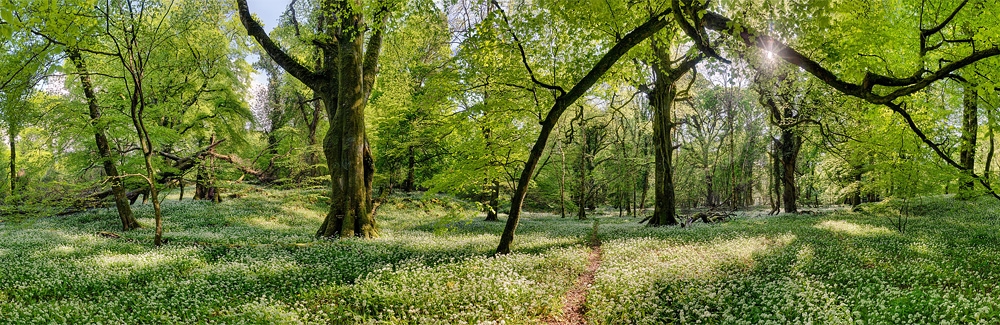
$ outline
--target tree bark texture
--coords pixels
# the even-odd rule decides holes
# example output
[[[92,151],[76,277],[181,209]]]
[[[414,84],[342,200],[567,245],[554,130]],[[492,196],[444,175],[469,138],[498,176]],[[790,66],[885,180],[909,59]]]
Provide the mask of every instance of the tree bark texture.
[[[672,119],[672,107],[676,92],[672,82],[669,82],[667,74],[659,69],[654,69],[654,88],[650,94],[650,104],[653,108],[654,175],[654,209],[653,216],[650,220],[650,225],[661,226],[678,224],[676,213],[676,204],[672,165],[673,151],[672,130],[674,126]]]
[[[358,10],[341,20],[341,33],[339,41],[339,77],[338,102],[334,103],[329,99],[324,102],[330,107],[339,106],[333,114],[329,130],[324,141],[324,149],[332,179],[331,208],[317,235],[324,237],[357,237],[369,238],[377,236],[375,223],[371,210],[373,206],[371,182],[374,171],[370,150],[366,136],[364,111],[368,97],[363,86],[363,55],[364,27],[362,15]],[[357,7],[360,8],[360,2],[356,1]]]

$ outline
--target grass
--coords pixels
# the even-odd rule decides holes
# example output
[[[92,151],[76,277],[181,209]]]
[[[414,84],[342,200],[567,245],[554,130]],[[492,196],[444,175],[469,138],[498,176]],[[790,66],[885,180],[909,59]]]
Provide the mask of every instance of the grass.
[[[215,205],[205,202],[167,200],[164,204],[167,246],[153,249],[151,228],[120,234],[113,210],[104,209],[67,216],[0,223],[0,321],[14,323],[136,323],[425,324],[534,324],[561,314],[563,297],[587,264],[588,244],[594,223],[544,214],[527,214],[519,228],[513,255],[490,258],[504,224],[481,221],[473,206],[443,197],[397,196],[380,208],[381,237],[374,240],[315,240],[312,235],[324,217],[324,201],[317,190],[282,191],[247,188],[241,197]],[[799,324],[1000,323],[1000,223],[995,213],[1000,204],[987,199],[969,202],[940,197],[917,200],[906,233],[897,232],[887,217],[895,212],[894,204],[874,204],[858,212],[841,211],[808,216],[744,217],[721,225],[699,225],[687,229],[641,227],[634,218],[599,217],[603,259],[586,299],[586,318],[597,324],[725,323],[730,324]],[[139,217],[152,215],[148,205],[135,205]],[[105,230],[119,233],[123,238],[106,238],[97,234]],[[151,218],[139,218],[142,224],[152,224]]]

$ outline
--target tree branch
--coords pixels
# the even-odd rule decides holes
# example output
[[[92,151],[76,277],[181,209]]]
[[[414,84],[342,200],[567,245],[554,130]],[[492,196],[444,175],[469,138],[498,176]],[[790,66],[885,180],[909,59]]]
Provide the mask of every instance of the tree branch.
[[[975,171],[966,168],[952,159],[949,155],[942,150],[939,145],[930,140],[916,124],[903,105],[890,102],[884,105],[902,116],[911,130],[942,159],[948,164],[957,169],[968,174],[972,177],[980,182],[980,184],[984,186],[995,199],[1000,199],[1000,195],[994,191],[988,181],[983,177],[975,173]]]
[[[559,96],[565,95],[566,91],[562,87],[548,84],[537,79],[528,61],[525,50],[522,43],[514,31],[505,12],[496,0],[491,0],[491,3],[497,8],[500,13],[502,18],[506,24],[509,32],[513,38],[521,55],[522,62],[528,72],[532,82],[544,88],[559,92]]]
[[[901,97],[912,94],[925,88],[934,82],[949,77],[954,71],[983,59],[1000,55],[1000,49],[996,46],[980,51],[975,51],[968,56],[948,64],[933,72],[929,72],[922,68],[916,72],[913,76],[905,78],[892,78],[867,72],[861,85],[844,81],[831,71],[825,68],[815,61],[769,35],[751,32],[745,28],[736,29],[730,19],[713,12],[707,12],[704,17],[706,27],[741,39],[746,45],[762,49],[773,48],[771,52],[785,61],[801,68],[842,93],[865,100],[874,104],[884,104],[892,102]],[[901,87],[885,95],[880,95],[873,92],[874,85],[892,86]]]
[[[379,69],[379,60],[385,28],[390,14],[390,8],[383,3],[379,10],[373,16],[374,20],[378,22],[374,33],[370,38],[366,48],[363,66],[363,91],[364,97],[368,97],[375,82]]]
[[[920,47],[921,57],[928,52],[933,50],[941,46],[940,43],[930,48],[926,47],[926,42],[929,37],[934,34],[940,31],[949,23],[953,20],[956,16],[964,7],[968,2],[968,0],[964,0],[946,19],[936,26],[929,29],[924,29],[920,25]]]
[[[731,63],[730,61],[720,56],[705,40],[705,36],[706,36],[702,30],[691,25],[684,16],[683,12],[681,9],[679,0],[672,0],[671,5],[675,19],[681,28],[694,42],[697,48],[703,53],[709,56],[717,59],[727,64]],[[696,15],[692,9],[691,13],[696,20]],[[691,8],[691,4],[687,4],[689,10]]]
[[[276,63],[295,78],[298,79],[311,88],[316,88],[316,82],[324,78],[320,75],[315,73],[307,68],[280,48],[267,34],[258,22],[252,17],[247,4],[247,0],[237,0],[238,10],[241,21],[250,36],[252,36],[272,59]]]

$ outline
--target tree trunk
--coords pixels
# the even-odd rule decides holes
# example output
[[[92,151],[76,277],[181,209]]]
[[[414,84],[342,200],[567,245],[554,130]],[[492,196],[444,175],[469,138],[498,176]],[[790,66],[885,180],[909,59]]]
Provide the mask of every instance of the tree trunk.
[[[991,169],[995,146],[994,136],[994,132],[992,124],[991,124],[988,131],[989,147],[984,165],[984,171],[983,175],[987,183],[990,179]]]
[[[638,211],[644,211],[646,207],[645,205],[648,194],[649,186],[649,178],[650,174],[648,169],[644,168],[641,179],[642,181],[642,188],[639,201],[639,206]]]
[[[653,124],[654,172],[655,183],[654,188],[654,213],[648,224],[656,226],[674,225],[678,224],[676,213],[676,200],[672,164],[674,147],[672,133],[675,124],[672,118],[672,108],[677,95],[677,90],[674,84],[683,76],[697,65],[703,59],[702,55],[691,58],[682,58],[676,61],[671,59],[669,44],[661,44],[655,38],[650,43],[656,59],[652,65],[654,74],[654,88],[648,93],[650,105],[653,109]]]
[[[162,213],[159,199],[158,198],[158,190],[154,181],[149,181],[150,193],[150,197],[152,201],[154,209],[155,228],[154,233],[154,246],[160,247],[163,241],[162,238],[163,231],[162,222]],[[155,172],[152,166],[152,153],[151,150],[148,154],[144,154],[144,158],[147,171],[147,176],[150,180],[155,179]],[[142,128],[145,128],[144,124]]]
[[[861,184],[863,173],[860,168],[856,168],[854,178],[856,185],[855,189],[850,200],[851,207],[855,207],[862,203],[862,197]]]
[[[781,190],[782,181],[781,174],[781,156],[780,141],[772,138],[771,162],[770,185],[769,195],[771,206],[771,212],[768,214],[776,214],[780,209],[782,200],[781,195],[782,191]]]
[[[489,193],[486,199],[484,209],[486,213],[486,217],[485,221],[499,221],[498,217],[499,187],[499,180],[492,176],[490,168],[492,164],[491,160],[484,169],[484,183],[489,184],[488,193]],[[485,152],[492,152],[493,148],[492,133],[492,129],[487,127],[482,129],[482,133],[485,141]],[[412,153],[412,146],[411,148],[411,155]]]
[[[195,192],[193,198],[195,200],[205,200],[207,197],[208,188],[206,185],[206,179],[204,167],[200,163],[197,169],[195,183]]]
[[[305,84],[319,96],[327,113],[329,128],[323,142],[323,148],[330,174],[330,209],[324,221],[316,233],[317,237],[350,237],[357,236],[367,238],[377,236],[377,230],[373,214],[372,185],[375,169],[365,129],[365,107],[372,87],[378,73],[378,61],[381,51],[384,29],[391,11],[387,4],[382,4],[372,19],[379,23],[374,26],[366,26],[362,11],[363,5],[360,0],[320,0],[317,23],[327,38],[315,41],[322,53],[322,69],[309,70],[274,42],[252,16],[245,0],[237,0],[237,7],[241,22],[251,36],[255,38],[273,60],[288,73]],[[372,33],[368,40],[367,51],[363,47],[365,33],[370,29]]]
[[[711,208],[716,206],[716,202],[714,186],[714,181],[713,176],[714,169],[705,168],[704,172],[704,176],[706,188],[706,206]]]
[[[202,158],[200,163],[198,163],[196,178],[196,191],[194,197],[195,200],[205,200],[219,203],[219,189],[215,186],[214,163],[214,156]],[[209,143],[215,143],[215,137],[213,134],[210,139]],[[201,145],[201,140],[199,140],[199,145]]]
[[[339,37],[339,83],[337,100],[325,95],[324,102],[331,117],[329,130],[325,138],[323,148],[331,174],[331,207],[326,219],[317,232],[317,236],[326,237],[354,237],[371,238],[377,236],[375,221],[372,212],[373,203],[371,186],[374,174],[374,166],[368,142],[366,137],[364,112],[367,100],[367,94],[364,86],[363,55],[364,27],[360,9],[353,9],[344,17],[340,18],[341,30]],[[339,106],[334,113],[328,109],[336,106],[339,102]]]
[[[650,96],[650,104],[653,108],[654,174],[655,181],[654,192],[654,209],[653,216],[650,220],[650,225],[659,226],[674,225],[678,224],[676,213],[676,200],[673,179],[672,161],[673,145],[672,130],[674,126],[672,119],[672,105],[677,92],[673,86],[673,82],[669,82],[668,77],[664,72],[658,71],[655,74],[655,84]]]
[[[493,180],[491,185],[491,192],[487,208],[488,209],[487,214],[485,221],[499,221],[498,216],[499,203],[500,187],[500,182],[497,180]]]
[[[315,148],[318,141],[317,138],[317,130],[319,122],[320,113],[323,105],[327,105],[319,101],[313,102],[313,109],[311,118],[307,124],[308,129],[307,146],[307,153],[305,159],[307,166],[307,175],[311,177],[315,177],[320,175],[320,170],[315,166],[318,162],[318,157]]]
[[[565,154],[564,149],[562,143],[560,143],[560,156],[561,160],[560,181],[560,215],[562,219],[566,217],[565,192],[565,174],[566,167]]]
[[[780,145],[779,145],[782,170],[781,177],[781,181],[783,190],[782,197],[783,208],[786,213],[797,213],[797,208],[796,202],[797,198],[797,191],[795,173],[798,154],[801,147],[802,138],[790,130],[782,130]]]
[[[579,166],[580,170],[578,206],[578,220],[586,220],[587,188],[587,184],[586,180],[587,174],[586,158],[587,152],[587,147],[586,120],[584,116],[584,108],[581,104],[579,114],[581,140],[580,149]]]
[[[17,192],[17,181],[18,177],[16,169],[16,158],[17,160],[16,151],[16,129],[12,126],[8,131],[10,154],[9,168],[10,170],[10,190],[12,196],[16,196]]]
[[[963,102],[964,106],[963,114],[962,143],[960,150],[960,164],[964,169],[960,183],[959,193],[961,198],[971,198],[974,187],[974,179],[971,174],[975,169],[975,158],[978,127],[978,94],[976,89],[976,85],[970,82],[963,83],[965,89]]]
[[[216,159],[215,156],[210,156],[208,159],[208,163],[209,187],[211,190],[210,200],[211,199],[213,203],[221,203],[220,191],[216,184],[216,173],[214,164]],[[210,143],[215,143],[215,137],[214,133],[211,137]]]
[[[130,115],[137,133],[144,159],[146,174],[146,179],[149,190],[149,196],[152,200],[154,211],[155,228],[154,233],[154,246],[158,247],[162,245],[162,215],[160,205],[158,198],[158,191],[155,180],[157,179],[155,173],[152,163],[153,150],[151,141],[143,119],[143,114],[145,107],[145,102],[141,76],[141,72],[137,71],[132,71],[133,89],[131,103]]]
[[[414,153],[413,146],[409,146],[408,149],[407,175],[403,185],[404,191],[409,192],[415,191],[415,157]]]
[[[635,184],[631,184],[630,194],[629,192],[630,197],[629,201],[630,205],[631,216],[634,217],[638,216],[639,212],[638,194],[638,190],[636,188]],[[635,180],[635,177],[631,178]]]
[[[105,134],[105,126],[101,124],[101,113],[86,64],[78,50],[67,50],[67,54],[76,67],[89,109],[90,123],[93,128],[99,156],[106,175],[110,180],[113,194],[118,214],[122,223],[123,231],[142,228],[135,218],[126,195],[123,181],[115,165],[109,142]],[[183,187],[181,193],[183,197]]]

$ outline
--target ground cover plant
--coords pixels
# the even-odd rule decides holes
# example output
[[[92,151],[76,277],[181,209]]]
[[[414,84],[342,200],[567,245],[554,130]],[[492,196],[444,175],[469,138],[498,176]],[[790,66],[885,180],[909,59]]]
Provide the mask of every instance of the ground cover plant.
[[[120,238],[103,237],[101,233],[114,228],[113,210],[98,210],[69,216],[46,218],[18,224],[2,223],[0,245],[0,260],[4,266],[0,274],[0,313],[6,323],[111,323],[353,323],[376,322],[403,323],[475,323],[502,320],[508,323],[531,323],[559,308],[560,298],[584,266],[585,253],[580,240],[589,231],[586,224],[558,235],[541,232],[524,242],[525,253],[491,259],[490,255],[498,224],[471,220],[476,214],[449,199],[413,197],[395,198],[383,208],[385,233],[375,241],[347,240],[315,240],[308,230],[323,217],[321,202],[311,201],[317,192],[255,190],[247,197],[215,206],[205,201],[165,201],[163,207],[171,222],[167,244],[158,250],[148,247],[151,230],[122,233]],[[149,205],[136,208],[138,215],[148,215]],[[148,223],[152,220],[140,217],[139,222]],[[466,214],[449,217],[446,213]]]
[[[995,294],[1000,273],[1000,239],[997,235],[1000,219],[993,201],[964,202],[942,197],[926,199],[913,207],[912,227],[902,234],[891,227],[899,208],[883,203],[862,206],[862,212],[839,211],[820,215],[793,215],[745,220],[717,226],[667,232],[648,229],[624,230],[604,244],[605,261],[599,271],[588,304],[588,318],[599,324],[632,323],[649,324],[672,323],[775,324],[895,324],[906,323],[989,324],[1000,321],[1000,298]]]
[[[492,246],[503,224],[482,221],[474,205],[445,196],[395,195],[383,205],[383,235],[375,240],[316,240],[307,231],[322,217],[324,200],[315,191],[246,189],[246,197],[213,205],[209,202],[165,200],[163,207],[170,225],[166,245],[157,249],[147,244],[151,229],[116,234],[113,210],[106,209],[21,222],[3,222],[0,231],[0,312],[9,323],[317,323],[427,324],[486,323],[533,324],[562,319],[564,297],[587,267],[588,245],[595,223],[547,214],[530,214],[523,225],[519,253],[492,257]],[[842,210],[817,215],[741,216],[726,224],[695,224],[688,228],[651,228],[638,224],[639,220],[606,213],[597,218],[601,258],[583,304],[585,320],[598,324],[766,323],[783,324],[994,323],[1000,319],[1000,301],[995,294],[1000,276],[1000,225],[993,201],[967,202],[936,196],[913,207],[912,227],[904,234],[894,230],[886,217],[896,210],[888,203],[864,205],[858,212]],[[136,207],[139,215],[149,215],[149,205]]]

